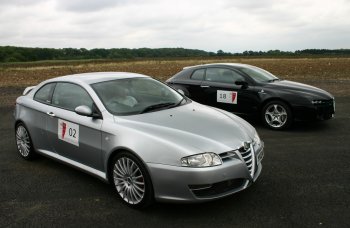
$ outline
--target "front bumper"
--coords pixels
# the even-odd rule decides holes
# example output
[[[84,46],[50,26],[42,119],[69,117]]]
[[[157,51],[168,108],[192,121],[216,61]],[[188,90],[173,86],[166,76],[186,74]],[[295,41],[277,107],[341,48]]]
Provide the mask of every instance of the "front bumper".
[[[307,106],[294,106],[293,109],[293,113],[296,120],[306,121],[311,120],[327,120],[333,118],[335,113],[335,101],[334,99],[330,99],[328,100],[320,100],[320,103],[316,104],[311,104]]]
[[[261,172],[262,168],[261,160],[264,152],[262,147],[258,152],[253,155],[261,159],[255,159],[255,170],[253,175],[251,176],[246,164],[242,159],[236,158],[225,162],[221,165],[213,167],[201,168],[194,168],[173,166],[161,164],[147,163],[154,187],[155,199],[158,201],[166,202],[170,201],[183,202],[204,202],[224,197],[233,194],[246,188],[256,181]]]

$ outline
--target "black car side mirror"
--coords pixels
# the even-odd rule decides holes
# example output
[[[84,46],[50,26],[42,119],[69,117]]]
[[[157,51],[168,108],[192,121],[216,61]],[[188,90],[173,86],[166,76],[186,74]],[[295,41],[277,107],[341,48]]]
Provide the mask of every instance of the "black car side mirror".
[[[243,89],[244,88],[247,88],[248,87],[248,83],[245,81],[236,81],[235,84],[237,85],[241,85]]]

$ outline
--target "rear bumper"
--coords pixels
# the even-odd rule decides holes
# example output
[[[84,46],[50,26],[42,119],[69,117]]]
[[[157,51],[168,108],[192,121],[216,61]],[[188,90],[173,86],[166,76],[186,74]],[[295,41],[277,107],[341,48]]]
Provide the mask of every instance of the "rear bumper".
[[[182,167],[159,164],[147,163],[153,183],[155,198],[157,201],[168,202],[203,202],[218,199],[233,194],[246,188],[256,181],[261,172],[262,168],[261,160],[255,164],[255,171],[253,177],[251,176],[245,163],[245,162],[239,159],[233,159],[228,162],[225,162],[221,165],[213,167],[203,168],[196,168]],[[258,153],[262,155],[263,149]]]

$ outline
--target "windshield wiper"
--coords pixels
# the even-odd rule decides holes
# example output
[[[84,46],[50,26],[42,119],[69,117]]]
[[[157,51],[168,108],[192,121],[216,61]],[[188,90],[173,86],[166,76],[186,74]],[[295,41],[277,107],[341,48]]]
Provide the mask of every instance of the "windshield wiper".
[[[185,97],[183,97],[178,103],[173,106],[176,107],[181,105],[181,104],[185,99]]]
[[[275,79],[271,79],[267,81],[269,82],[279,81],[281,79],[276,78]]]
[[[175,103],[168,102],[166,103],[162,103],[151,105],[147,107],[140,112],[140,114],[152,111],[158,109],[168,107],[172,107],[176,105]]]

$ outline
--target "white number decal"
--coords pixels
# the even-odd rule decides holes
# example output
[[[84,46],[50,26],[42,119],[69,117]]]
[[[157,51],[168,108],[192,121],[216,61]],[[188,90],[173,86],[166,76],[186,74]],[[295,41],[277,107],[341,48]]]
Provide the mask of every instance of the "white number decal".
[[[233,91],[229,91],[219,90],[217,92],[217,102],[224,103],[237,104],[237,100],[238,96],[237,97],[237,92]]]
[[[76,146],[79,146],[79,125],[69,122],[64,120],[58,119],[58,137],[59,139],[72,144]]]

